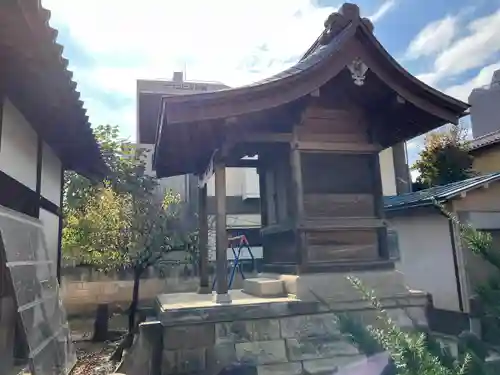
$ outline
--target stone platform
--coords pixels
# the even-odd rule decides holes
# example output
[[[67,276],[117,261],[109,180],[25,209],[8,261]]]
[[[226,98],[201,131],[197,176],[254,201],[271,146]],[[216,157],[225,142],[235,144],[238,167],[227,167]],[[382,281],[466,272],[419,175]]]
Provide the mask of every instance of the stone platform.
[[[286,375],[331,373],[337,369],[355,363],[362,364],[367,359],[340,333],[336,320],[336,313],[347,312],[357,317],[366,325],[375,323],[375,313],[367,302],[359,299],[339,300],[330,306],[311,300],[300,300],[294,296],[282,297],[256,297],[239,290],[230,291],[232,304],[214,304],[212,295],[188,293],[161,295],[157,298],[157,320],[144,323],[140,326],[140,333],[135,339],[128,365],[127,375],[218,374],[224,369],[240,367],[235,373],[281,374]],[[404,296],[380,298],[390,315],[401,327],[411,327],[415,321],[424,326],[427,322],[425,312],[427,298],[426,294],[409,292]]]

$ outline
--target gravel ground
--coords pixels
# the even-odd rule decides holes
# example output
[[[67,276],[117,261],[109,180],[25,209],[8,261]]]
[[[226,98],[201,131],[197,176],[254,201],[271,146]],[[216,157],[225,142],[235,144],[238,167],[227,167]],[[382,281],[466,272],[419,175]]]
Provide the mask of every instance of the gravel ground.
[[[78,360],[76,365],[72,372],[72,375],[107,375],[113,373],[117,365],[115,362],[110,361],[110,357],[118,345],[120,341],[111,341],[103,343],[95,343],[88,341],[82,341],[78,342],[75,342]]]
[[[78,361],[71,374],[72,375],[107,375],[113,373],[118,363],[111,362],[110,357],[113,353],[121,341],[123,336],[121,332],[125,333],[125,329],[126,317],[115,315],[110,320],[110,335],[114,337],[108,341],[101,343],[96,343],[91,341],[93,326],[93,319],[70,319],[69,321],[72,332],[72,336],[76,350]]]

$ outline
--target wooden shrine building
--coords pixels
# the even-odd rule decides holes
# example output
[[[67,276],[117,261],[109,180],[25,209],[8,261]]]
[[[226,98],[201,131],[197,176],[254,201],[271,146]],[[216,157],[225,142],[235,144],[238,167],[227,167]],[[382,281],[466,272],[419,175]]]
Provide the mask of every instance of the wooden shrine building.
[[[360,17],[358,6],[345,3],[338,12],[329,16],[323,32],[297,64],[275,76],[247,86],[215,92],[163,98],[157,131],[154,164],[159,178],[189,173],[198,173],[200,184],[200,253],[206,258],[207,225],[206,210],[206,181],[215,173],[216,203],[217,295],[227,295],[226,267],[225,167],[257,167],[259,172],[265,271],[280,274],[321,273],[370,269],[384,269],[395,267],[388,257],[387,238],[384,216],[378,155],[380,151],[448,123],[456,124],[468,108],[467,104],[446,95],[426,85],[411,75],[394,60],[375,38],[371,21]],[[202,264],[201,287],[208,287],[205,260]],[[258,155],[256,161],[242,157]]]

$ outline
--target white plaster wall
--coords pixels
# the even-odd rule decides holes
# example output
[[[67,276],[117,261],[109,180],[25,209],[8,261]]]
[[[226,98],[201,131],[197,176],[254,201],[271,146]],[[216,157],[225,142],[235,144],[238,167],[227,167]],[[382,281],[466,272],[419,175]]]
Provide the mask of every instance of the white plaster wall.
[[[394,165],[393,152],[391,147],[382,151],[379,155],[381,174],[382,186],[383,194],[386,196],[393,195],[397,195],[396,181]]]
[[[60,206],[61,196],[61,191],[62,165],[61,161],[51,148],[44,141],[42,151],[42,159],[41,182],[41,189],[40,191],[42,196],[58,206]]]
[[[243,186],[245,179],[245,173],[246,168],[226,168],[226,196],[243,196]],[[215,196],[215,175],[213,175],[207,184],[207,196]]]
[[[0,151],[0,170],[4,172],[31,189],[36,191],[37,147],[37,134],[23,116],[9,100],[5,98],[3,107],[2,122],[2,133]]]
[[[256,168],[244,168],[243,170],[242,191],[242,195],[243,199],[252,198],[259,198],[260,196],[259,180],[259,176]]]
[[[436,213],[425,215],[390,218],[389,223],[390,227],[398,232],[401,259],[396,262],[396,266],[405,276],[405,280],[410,288],[424,291],[432,294],[435,307],[450,310],[459,311],[459,302],[454,267],[453,254],[448,222],[446,218]]]
[[[57,265],[58,244],[59,224],[59,220],[58,216],[42,208],[40,211],[40,219],[43,225],[45,237],[46,244],[48,251],[50,259],[56,263]]]

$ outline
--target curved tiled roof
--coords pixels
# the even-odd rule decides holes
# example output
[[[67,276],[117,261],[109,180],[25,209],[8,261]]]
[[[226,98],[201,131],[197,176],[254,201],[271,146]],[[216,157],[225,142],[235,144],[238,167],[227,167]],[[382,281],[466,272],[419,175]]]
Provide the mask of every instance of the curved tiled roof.
[[[64,47],[57,42],[58,31],[50,26],[49,22],[51,15],[50,11],[43,7],[40,0],[14,0],[16,6],[8,7],[9,17],[16,17],[16,26],[28,31],[29,41],[24,36],[23,43],[28,43],[32,51],[29,51],[31,58],[30,63],[33,70],[39,71],[47,86],[40,90],[46,93],[46,97],[40,98],[42,102],[50,96],[59,106],[50,110],[59,112],[61,123],[56,125],[66,132],[66,141],[72,141],[74,148],[50,144],[53,148],[60,150],[61,157],[68,167],[88,175],[98,175],[104,173],[104,165],[84,107],[76,83],[73,79],[73,74],[68,68],[68,60],[63,57]],[[85,153],[86,159],[76,153]],[[50,137],[49,144],[54,142],[54,137]],[[11,42],[16,43],[17,39]],[[72,135],[71,140],[68,135]]]
[[[213,92],[201,93],[194,94],[197,101],[223,99],[229,96],[233,97],[261,89],[268,89],[270,84],[277,82],[283,83],[287,78],[291,78],[311,69],[323,62],[327,61],[343,44],[359,30],[363,30],[365,36],[383,55],[398,73],[432,95],[447,102],[447,105],[464,110],[468,108],[468,104],[445,94],[429,86],[408,73],[383,47],[373,35],[373,26],[370,20],[365,18],[360,18],[359,7],[354,4],[346,3],[341,6],[339,11],[331,14],[325,22],[325,29],[300,60],[290,68],[269,77],[250,84],[235,88],[229,88]],[[193,98],[177,96],[165,98],[166,102],[173,103],[190,102]]]
[[[202,136],[198,128],[191,133],[200,123],[206,124],[204,131],[214,138],[220,133],[224,133],[224,121],[279,108],[283,108],[290,103],[296,103],[327,84],[358,59],[365,63],[373,79],[372,90],[360,91],[360,95],[373,95],[378,93],[385,97],[390,93],[398,96],[408,103],[405,120],[408,126],[387,139],[383,146],[388,147],[394,144],[411,138],[449,122],[457,123],[469,105],[432,88],[411,75],[393,59],[372,34],[373,26],[369,20],[360,17],[359,8],[353,4],[343,4],[339,11],[330,15],[325,23],[325,29],[302,58],[293,66],[266,79],[241,87],[212,92],[173,97],[163,97],[157,131],[154,163],[159,177],[192,172],[184,165],[195,159],[201,163],[201,159],[210,153],[207,146],[193,146]],[[191,149],[179,145],[181,133],[189,133]],[[418,117],[416,113],[422,117],[419,124],[415,125],[411,119]]]

